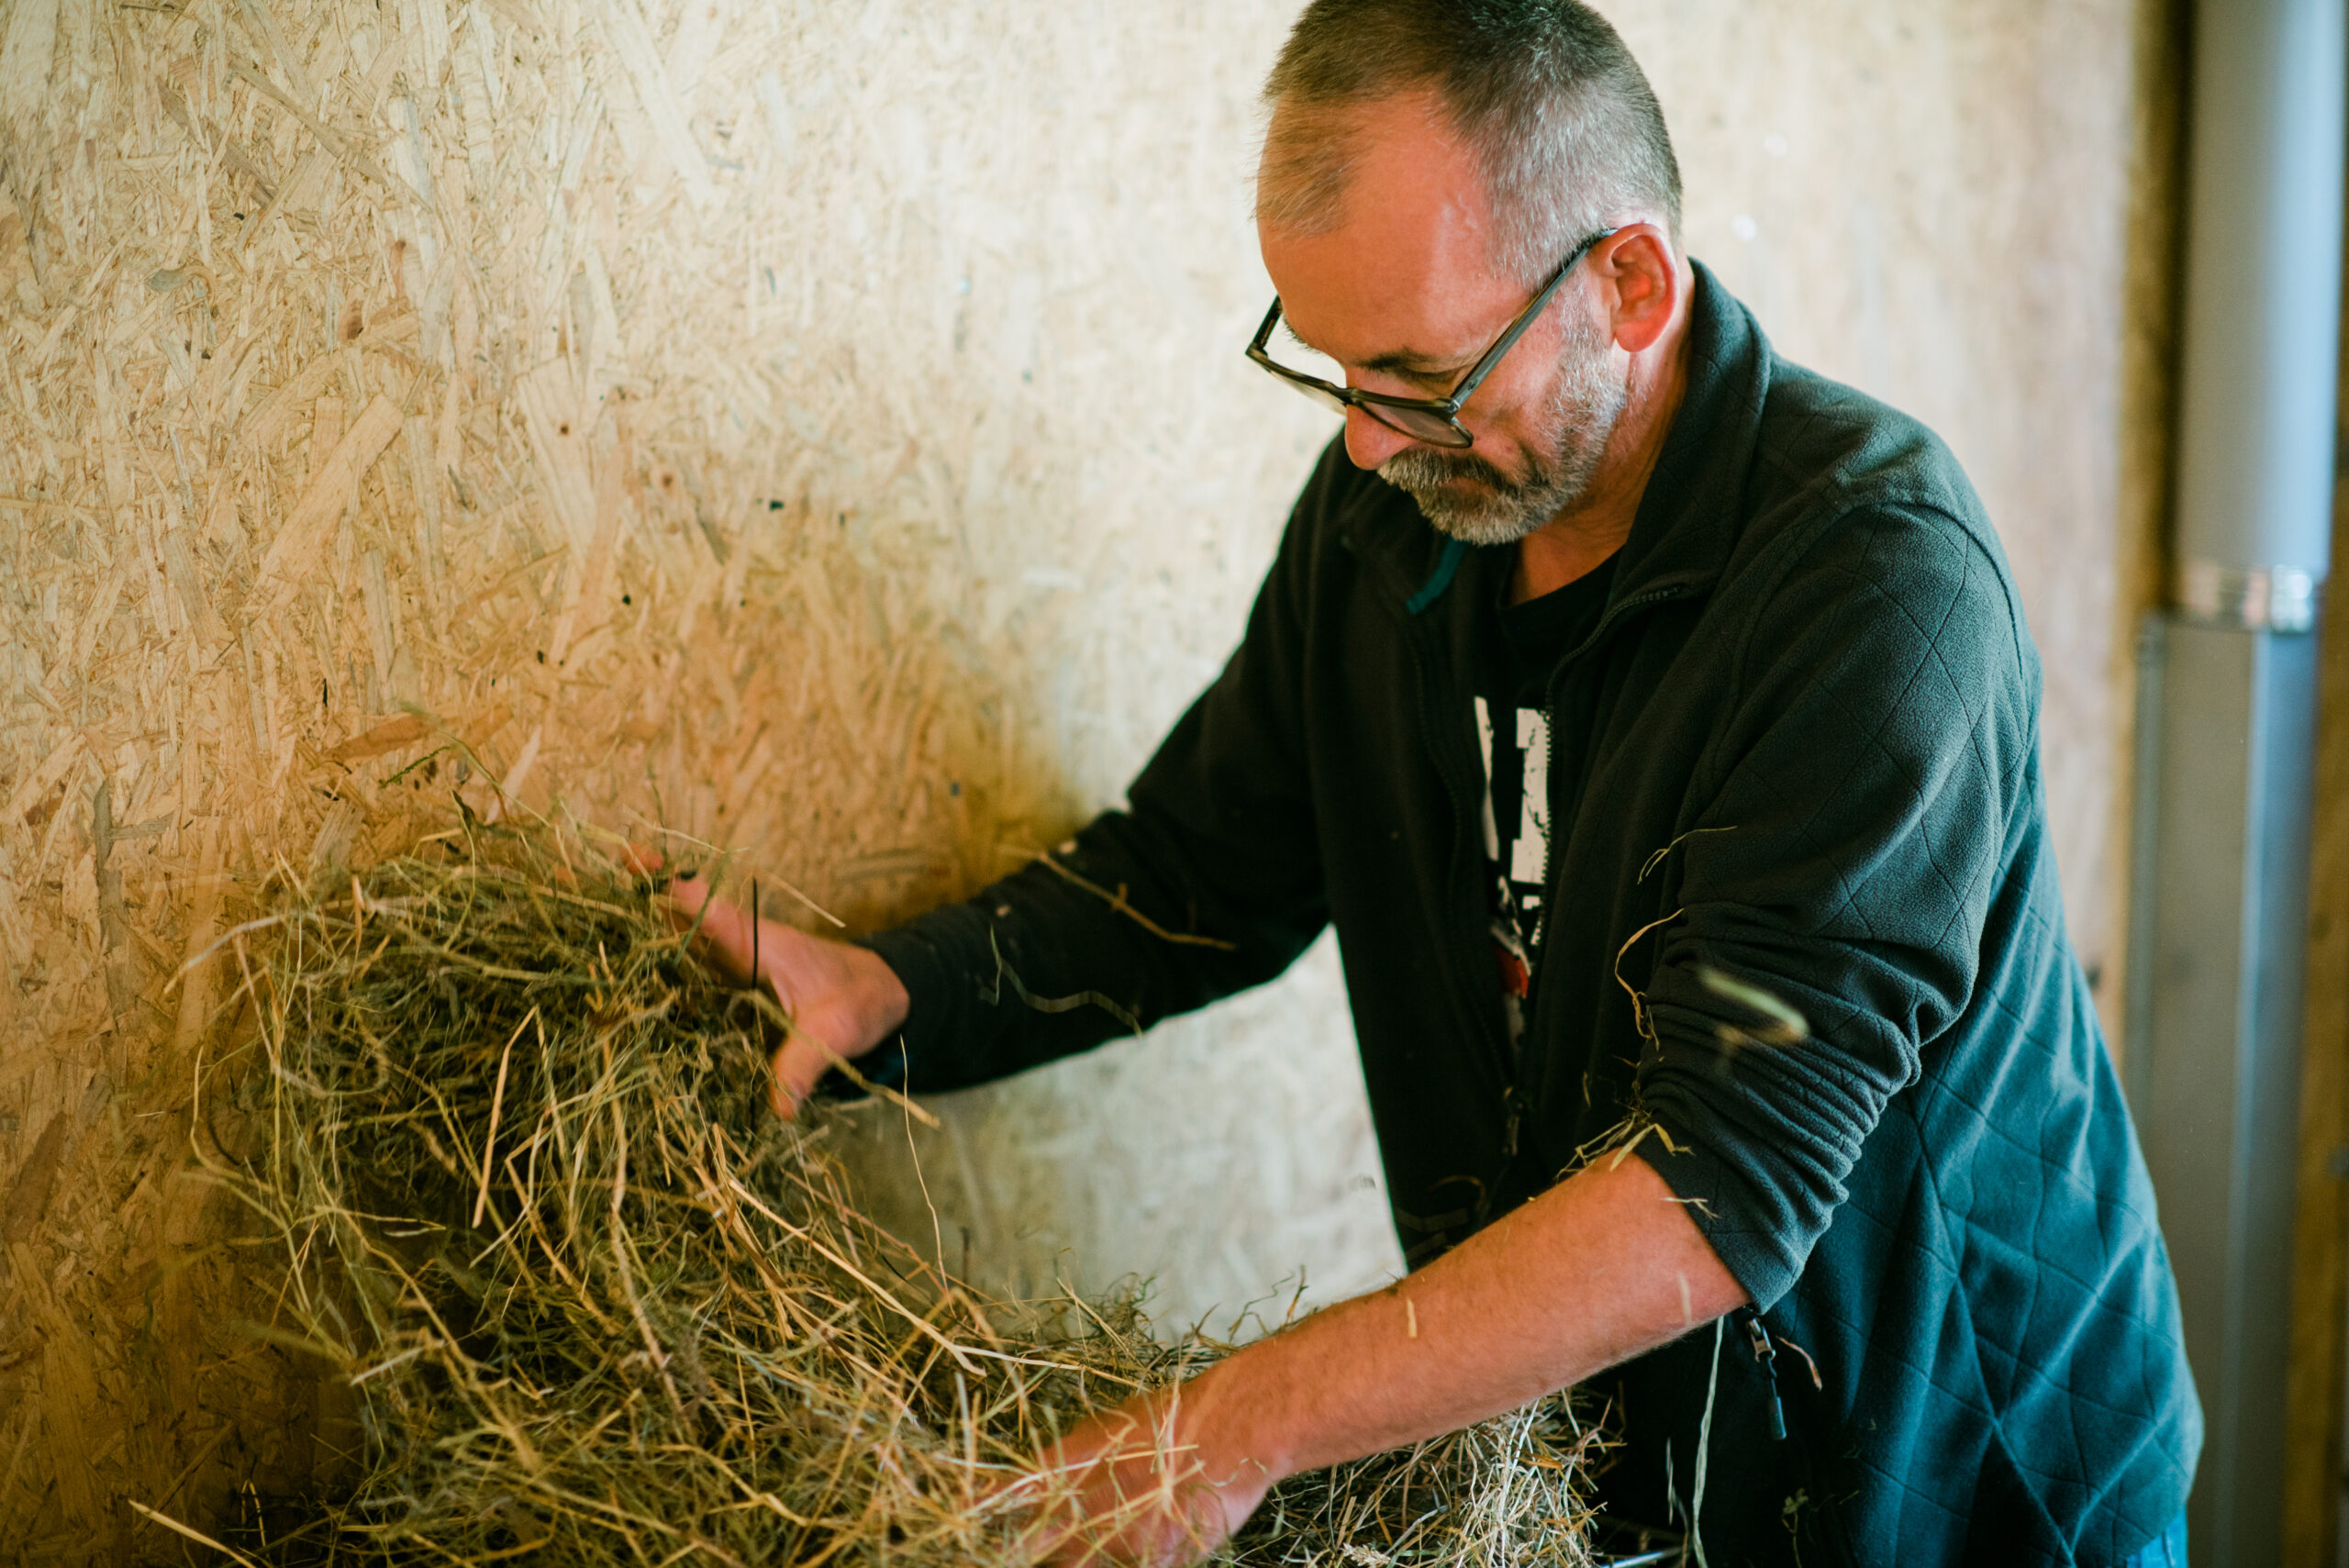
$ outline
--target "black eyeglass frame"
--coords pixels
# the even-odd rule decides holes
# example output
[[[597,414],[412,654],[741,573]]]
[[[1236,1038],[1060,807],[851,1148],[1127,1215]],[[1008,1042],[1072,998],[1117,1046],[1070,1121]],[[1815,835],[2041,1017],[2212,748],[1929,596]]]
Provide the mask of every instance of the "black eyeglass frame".
[[[1276,363],[1265,349],[1281,315],[1281,303],[1277,296],[1245,352],[1248,359],[1303,394],[1341,413],[1348,406],[1358,407],[1386,426],[1415,439],[1458,450],[1473,447],[1474,436],[1458,420],[1463,407],[1507,352],[1540,316],[1577,263],[1596,246],[1621,230],[1611,227],[1590,235],[1575,247],[1509,326],[1444,398],[1410,398],[1343,386]],[[1382,413],[1382,409],[1428,416],[1441,422],[1441,428],[1413,428]]]

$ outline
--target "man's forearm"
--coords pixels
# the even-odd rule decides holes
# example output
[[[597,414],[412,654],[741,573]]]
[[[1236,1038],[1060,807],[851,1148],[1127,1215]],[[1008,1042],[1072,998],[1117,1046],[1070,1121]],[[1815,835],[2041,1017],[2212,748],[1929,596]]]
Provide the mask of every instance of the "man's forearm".
[[[1253,1463],[1277,1478],[1431,1437],[1508,1410],[1668,1340],[1741,1305],[1746,1298],[1660,1175],[1635,1157],[1587,1169],[1492,1225],[1434,1263],[1389,1288],[1343,1303],[1238,1353],[1182,1390],[1183,1427],[1210,1480]]]

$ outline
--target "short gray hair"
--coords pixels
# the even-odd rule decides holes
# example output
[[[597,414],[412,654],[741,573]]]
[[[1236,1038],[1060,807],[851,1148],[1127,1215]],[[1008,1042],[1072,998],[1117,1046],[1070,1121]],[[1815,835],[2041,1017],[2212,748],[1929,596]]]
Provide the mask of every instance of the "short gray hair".
[[[1497,221],[1496,261],[1531,286],[1545,279],[1581,238],[1633,210],[1663,211],[1676,239],[1680,219],[1681,179],[1660,106],[1643,72],[1611,25],[1580,0],[1311,0],[1291,31],[1264,90],[1271,121],[1257,195],[1257,217],[1272,228],[1321,233],[1340,222],[1361,106],[1406,91],[1432,90],[1482,166]]]

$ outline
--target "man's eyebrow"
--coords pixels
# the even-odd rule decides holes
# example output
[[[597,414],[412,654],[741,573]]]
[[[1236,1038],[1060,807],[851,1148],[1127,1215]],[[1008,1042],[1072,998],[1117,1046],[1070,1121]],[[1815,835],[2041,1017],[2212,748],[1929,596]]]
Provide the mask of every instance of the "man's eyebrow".
[[[1433,356],[1398,349],[1361,362],[1360,368],[1376,373],[1397,374],[1416,379],[1436,380],[1456,373],[1466,365],[1464,360]],[[1327,358],[1334,358],[1301,338],[1285,317],[1281,323],[1281,330],[1297,346]]]
[[[1413,377],[1436,378],[1454,373],[1464,366],[1465,361],[1427,355],[1406,350],[1395,350],[1364,361],[1361,368],[1371,371]]]

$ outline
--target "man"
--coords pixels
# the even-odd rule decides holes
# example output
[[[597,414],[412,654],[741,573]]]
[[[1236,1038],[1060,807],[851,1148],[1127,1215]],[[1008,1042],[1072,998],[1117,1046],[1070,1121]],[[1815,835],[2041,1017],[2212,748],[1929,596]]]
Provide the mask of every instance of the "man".
[[[2138,1562],[2176,1549],[2200,1430],[2151,1191],[2064,925],[2038,778],[2036,660],[1998,541],[1953,457],[1913,421],[1776,359],[1750,315],[1678,250],[1678,172],[1653,95],[1611,28],[1574,0],[1312,0],[1273,72],[1258,222],[1278,301],[1251,356],[1347,421],[1302,495],[1238,652],[1113,810],[1041,864],[856,948],[767,928],[760,964],[802,1030],[777,1060],[779,1099],[795,1105],[837,1051],[933,1090],[986,1080],[1092,1045],[1127,1027],[1106,1008],[1041,1011],[1029,999],[1096,993],[1146,1023],[1275,975],[1328,921],[1337,926],[1396,1218],[1414,1273],[1394,1287],[1340,1305],[1084,1430],[1063,1447],[1097,1510],[1156,1487],[1152,1439],[1185,1456],[1179,1482],[1088,1545],[1144,1562],[1183,1558],[1237,1527],[1276,1478],[1451,1429],[1575,1383],[1607,1402],[1624,1446],[1598,1485],[1611,1515],[1691,1527],[1710,1563]],[[1275,318],[1346,369],[1342,389],[1283,368]],[[751,946],[740,912],[712,905],[707,930],[739,969]]]

